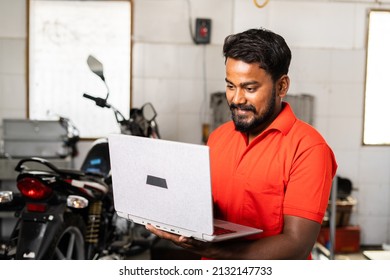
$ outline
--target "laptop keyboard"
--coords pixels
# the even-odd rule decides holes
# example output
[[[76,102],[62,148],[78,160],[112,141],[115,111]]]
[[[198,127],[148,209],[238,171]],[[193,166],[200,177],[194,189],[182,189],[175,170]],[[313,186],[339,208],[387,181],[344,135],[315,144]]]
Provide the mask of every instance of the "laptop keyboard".
[[[235,231],[220,227],[216,226],[214,226],[214,235],[221,235],[230,233],[234,233]]]

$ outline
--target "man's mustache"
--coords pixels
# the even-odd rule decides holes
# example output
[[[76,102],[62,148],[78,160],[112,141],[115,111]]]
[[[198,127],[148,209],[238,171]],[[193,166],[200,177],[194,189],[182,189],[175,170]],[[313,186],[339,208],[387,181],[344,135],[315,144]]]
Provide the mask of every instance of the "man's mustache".
[[[237,104],[231,103],[229,107],[232,112],[235,108],[236,109],[247,111],[250,111],[254,113],[256,112],[256,110],[254,106],[253,105]]]

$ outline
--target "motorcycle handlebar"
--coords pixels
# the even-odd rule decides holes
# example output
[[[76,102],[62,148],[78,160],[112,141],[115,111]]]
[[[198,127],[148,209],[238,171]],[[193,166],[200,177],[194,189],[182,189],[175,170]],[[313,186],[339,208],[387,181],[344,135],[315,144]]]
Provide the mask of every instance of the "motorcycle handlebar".
[[[106,99],[101,98],[92,96],[86,93],[84,93],[83,96],[84,97],[88,99],[93,100],[95,102],[97,106],[104,108],[107,107],[105,108],[109,108],[112,106],[106,102]]]
[[[130,118],[126,119],[122,113],[117,109],[113,106],[107,103],[106,99],[101,98],[92,96],[84,92],[83,97],[94,101],[97,106],[104,108],[111,108],[114,112],[117,123],[120,124],[122,134],[140,135],[145,136],[150,136],[153,138],[160,138],[157,126],[154,120],[157,114],[154,108],[151,103],[147,103],[140,109],[130,110]],[[140,131],[141,127],[140,124],[137,124],[138,120],[134,119],[138,119],[137,114],[142,114],[143,119],[148,122],[149,127],[148,131]],[[143,134],[147,133],[147,135]],[[135,116],[132,115],[135,114]]]

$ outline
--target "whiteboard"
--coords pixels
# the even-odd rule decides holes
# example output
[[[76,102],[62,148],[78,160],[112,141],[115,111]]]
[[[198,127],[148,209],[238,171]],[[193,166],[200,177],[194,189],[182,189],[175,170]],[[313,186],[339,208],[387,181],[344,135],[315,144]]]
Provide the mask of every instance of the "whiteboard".
[[[96,138],[105,136],[109,133],[119,132],[119,127],[111,110],[98,107],[92,101],[82,97],[84,92],[94,96],[105,98],[107,94],[107,89],[102,80],[90,71],[86,62],[88,56],[92,54],[103,63],[105,77],[110,93],[108,101],[128,118],[130,105],[131,25],[131,1],[62,1],[30,0],[29,41],[29,118],[41,120],[58,118],[58,115],[71,119],[79,130],[81,138]]]

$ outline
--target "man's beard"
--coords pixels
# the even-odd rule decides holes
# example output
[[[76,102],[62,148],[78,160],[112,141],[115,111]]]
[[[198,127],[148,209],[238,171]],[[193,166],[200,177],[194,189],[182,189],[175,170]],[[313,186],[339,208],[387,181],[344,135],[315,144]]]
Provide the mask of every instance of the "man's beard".
[[[229,106],[232,114],[232,119],[235,125],[235,129],[243,133],[247,133],[253,131],[255,131],[258,127],[272,118],[275,110],[276,98],[276,92],[274,88],[272,91],[272,95],[269,101],[266,105],[266,109],[264,113],[258,116],[254,114],[256,114],[256,108],[252,105],[235,104],[233,103]],[[254,116],[250,121],[247,121],[247,116],[241,117],[235,114],[235,109],[245,110],[248,111],[253,112]]]

